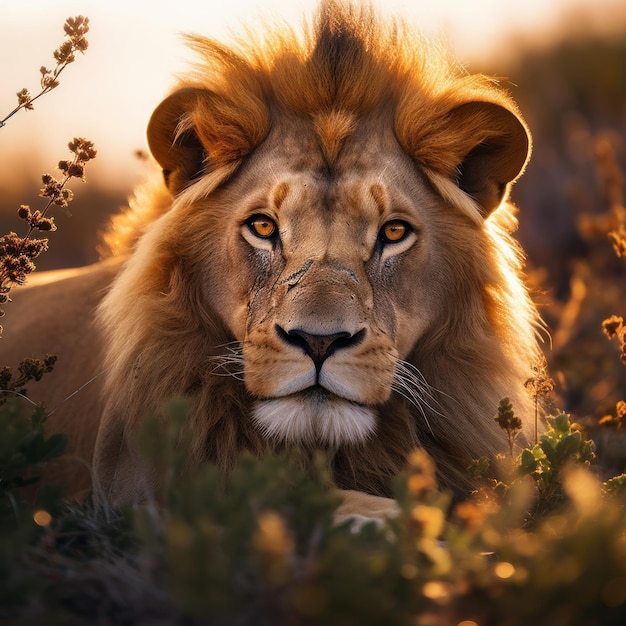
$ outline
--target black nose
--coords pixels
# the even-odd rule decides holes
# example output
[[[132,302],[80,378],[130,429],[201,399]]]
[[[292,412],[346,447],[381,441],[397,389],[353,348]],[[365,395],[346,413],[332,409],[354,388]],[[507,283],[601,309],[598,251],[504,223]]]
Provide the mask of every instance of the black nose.
[[[276,330],[279,336],[286,342],[290,344],[301,348],[313,361],[318,372],[321,368],[324,361],[335,352],[340,349],[347,348],[357,345],[363,338],[366,330],[363,329],[354,334],[345,331],[326,335],[320,335],[312,334],[302,329],[293,329],[289,331],[285,331],[282,327],[276,324]]]

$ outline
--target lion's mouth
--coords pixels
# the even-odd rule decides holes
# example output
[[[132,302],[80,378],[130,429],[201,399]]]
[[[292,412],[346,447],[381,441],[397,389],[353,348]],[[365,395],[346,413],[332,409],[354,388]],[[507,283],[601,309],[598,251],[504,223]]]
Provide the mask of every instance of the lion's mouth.
[[[304,390],[287,396],[257,401],[252,412],[253,420],[267,438],[292,443],[315,443],[332,446],[360,442],[370,437],[376,427],[376,414],[374,409],[340,397],[317,384]]]

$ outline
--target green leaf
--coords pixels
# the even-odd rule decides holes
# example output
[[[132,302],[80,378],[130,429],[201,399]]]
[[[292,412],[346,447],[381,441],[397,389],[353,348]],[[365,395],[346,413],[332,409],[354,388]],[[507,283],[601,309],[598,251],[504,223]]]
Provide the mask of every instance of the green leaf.
[[[40,432],[33,432],[22,440],[19,444],[18,450],[23,454],[28,464],[33,465],[39,463],[42,453],[42,449],[44,446],[44,435]]]
[[[570,418],[566,413],[562,413],[555,417],[547,418],[549,423],[556,433],[561,434],[568,434],[571,430]]]
[[[37,431],[42,431],[45,423],[47,419],[47,415],[45,409],[40,405],[35,408],[35,410],[31,416],[31,424],[33,428],[39,430]]]
[[[626,497],[626,473],[614,477],[605,482],[603,486],[607,493],[619,497]]]
[[[522,475],[528,475],[534,472],[537,468],[537,460],[532,450],[525,448],[522,452],[519,458],[519,470]]]
[[[556,445],[558,445],[558,440],[554,442],[547,438],[542,437],[539,446],[543,452],[547,461],[549,462],[551,466],[556,467],[558,464],[558,458],[556,452]]]
[[[582,449],[582,438],[580,432],[575,432],[565,435],[557,444],[555,450],[556,457],[559,467],[563,466],[568,460],[572,460],[579,455]]]
[[[68,444],[68,438],[66,434],[62,433],[57,433],[52,435],[46,440],[42,444],[41,454],[39,462],[44,463],[58,457],[64,453]]]

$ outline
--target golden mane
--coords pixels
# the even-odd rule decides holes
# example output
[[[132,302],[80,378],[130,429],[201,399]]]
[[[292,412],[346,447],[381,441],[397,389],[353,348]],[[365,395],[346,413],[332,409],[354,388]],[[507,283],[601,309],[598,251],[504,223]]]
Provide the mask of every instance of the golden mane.
[[[180,135],[192,126],[205,147],[207,170],[214,171],[225,165],[237,165],[268,135],[275,110],[316,119],[323,150],[331,157],[337,152],[337,144],[349,131],[351,122],[378,108],[393,109],[396,136],[402,146],[434,180],[436,188],[446,197],[446,182],[472,146],[498,131],[486,124],[482,114],[465,119],[466,133],[451,133],[447,114],[460,105],[477,101],[494,103],[518,114],[515,103],[493,78],[478,74],[469,74],[451,58],[445,50],[396,19],[384,20],[369,7],[327,0],[321,4],[315,23],[301,36],[287,24],[272,29],[262,38],[250,33],[231,46],[197,35],[187,36],[188,42],[200,57],[194,71],[180,80],[176,88],[195,87],[210,91],[215,97],[199,101],[193,113],[178,130]],[[168,208],[162,193],[155,193],[153,182],[148,182],[148,193],[139,188],[140,200],[132,203],[128,211],[114,217],[104,240],[111,251],[119,252],[132,246],[147,224]],[[452,185],[452,195],[477,219],[477,213],[471,202]]]
[[[362,444],[342,446],[335,459],[335,476],[338,486],[389,495],[389,478],[401,470],[414,439],[407,438],[408,424],[418,424],[418,441],[435,459],[443,485],[460,491],[471,486],[465,470],[468,453],[487,456],[502,448],[503,436],[493,419],[500,399],[510,397],[520,415],[531,416],[532,406],[523,384],[541,358],[535,333],[540,320],[521,279],[522,252],[509,234],[516,226],[515,209],[505,201],[486,219],[479,202],[455,185],[456,168],[476,146],[506,138],[509,128],[486,122],[484,108],[472,108],[474,102],[491,103],[520,117],[510,97],[491,78],[466,74],[440,50],[398,22],[378,20],[371,9],[324,1],[316,22],[300,39],[289,27],[278,28],[261,40],[252,38],[231,47],[195,35],[189,40],[202,59],[193,73],[180,81],[178,89],[201,89],[206,93],[177,126],[175,140],[194,130],[204,150],[202,169],[172,198],[164,188],[141,190],[127,212],[115,218],[105,242],[115,251],[131,250],[140,235],[145,233],[99,312],[108,339],[105,413],[118,423],[99,435],[100,450],[118,450],[133,433],[141,416],[180,393],[192,396],[190,420],[195,435],[190,459],[209,459],[224,467],[231,467],[241,449],[259,453],[270,446],[246,417],[252,403],[241,381],[213,376],[206,365],[216,348],[233,340],[223,323],[201,303],[198,257],[207,253],[205,241],[217,236],[221,217],[231,210],[215,201],[211,223],[191,206],[213,202],[209,197],[267,137],[276,116],[310,118],[327,159],[332,161],[354,120],[376,111],[391,112],[397,141],[427,177],[432,187],[462,218],[442,215],[436,229],[445,235],[440,255],[450,283],[442,296],[444,314],[434,330],[414,350],[409,360],[441,394],[428,415],[412,414],[402,399],[394,398],[376,436]],[[126,469],[111,459],[108,463],[119,479]],[[462,133],[454,116],[463,107]],[[526,419],[523,431],[529,436],[534,426]]]

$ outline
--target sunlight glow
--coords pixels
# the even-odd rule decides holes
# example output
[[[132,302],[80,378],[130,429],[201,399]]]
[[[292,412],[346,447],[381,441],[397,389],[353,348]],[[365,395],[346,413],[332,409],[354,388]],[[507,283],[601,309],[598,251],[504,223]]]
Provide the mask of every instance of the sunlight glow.
[[[176,74],[187,69],[192,56],[182,43],[181,32],[195,32],[227,40],[244,22],[254,28],[259,22],[279,20],[297,24],[317,6],[317,0],[229,0],[208,0],[201,5],[191,0],[181,0],[174,6],[142,0],[109,0],[105,3],[94,0],[9,0],[3,3],[0,53],[4,59],[0,95],[0,113],[13,109],[16,92],[24,86],[33,92],[38,86],[40,65],[53,65],[52,52],[63,38],[62,26],[66,17],[81,14],[90,18],[89,50],[62,74],[60,87],[37,102],[34,111],[20,112],[1,130],[0,153],[0,185],[9,180],[16,186],[38,162],[49,167],[59,159],[68,140],[75,136],[84,136],[94,142],[100,155],[90,168],[90,183],[128,190],[141,178],[145,166],[133,155],[137,149],[145,150],[145,126],[151,112],[172,85]],[[383,13],[403,16],[430,36],[443,41],[465,60],[495,55],[501,60],[513,53],[520,38],[536,42],[563,22],[564,14],[572,15],[576,10],[585,11],[581,22],[589,29],[601,18],[616,15],[607,5],[617,6],[622,0],[514,0],[504,3],[499,0],[441,0],[436,3],[419,3],[412,0],[374,0],[374,5]]]

